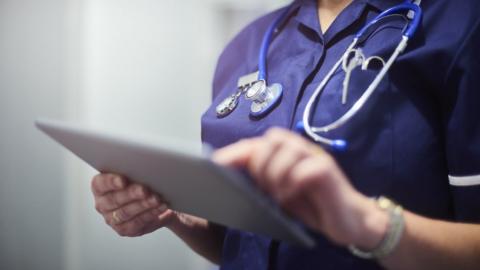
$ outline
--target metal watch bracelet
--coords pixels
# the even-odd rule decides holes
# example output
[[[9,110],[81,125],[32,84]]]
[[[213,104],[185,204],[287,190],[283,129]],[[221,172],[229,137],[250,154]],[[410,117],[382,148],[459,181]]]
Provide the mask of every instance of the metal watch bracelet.
[[[402,207],[398,205],[391,200],[382,196],[375,200],[378,206],[381,210],[386,211],[389,215],[389,224],[385,235],[380,243],[374,250],[370,251],[364,251],[359,249],[353,245],[350,245],[349,248],[350,252],[356,256],[365,259],[379,259],[384,257],[392,253],[400,241],[404,231],[405,224]]]

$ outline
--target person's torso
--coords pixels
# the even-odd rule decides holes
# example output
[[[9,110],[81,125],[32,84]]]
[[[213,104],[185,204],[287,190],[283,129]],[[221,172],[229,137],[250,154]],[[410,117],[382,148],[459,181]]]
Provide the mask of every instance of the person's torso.
[[[441,97],[443,92],[444,77],[460,42],[474,18],[466,15],[455,23],[449,22],[449,18],[468,10],[471,1],[461,1],[457,3],[430,0],[421,2],[424,13],[423,23],[409,44],[406,51],[399,57],[367,103],[347,125],[323,135],[329,138],[341,138],[347,140],[349,144],[347,151],[332,153],[355,187],[368,196],[385,195],[395,200],[411,211],[431,218],[454,219],[451,202],[444,146]],[[220,59],[214,82],[214,96],[212,105],[202,117],[202,139],[217,149],[243,138],[259,136],[273,126],[294,130],[297,123],[302,119],[305,106],[315,89],[351,43],[354,34],[381,11],[402,1],[389,1],[361,0],[355,1],[340,14],[325,34],[321,34],[315,1],[304,0],[296,2],[296,8],[273,41],[268,54],[268,83],[282,83],[284,91],[280,104],[266,116],[258,119],[249,116],[251,102],[242,98],[236,110],[224,118],[217,118],[215,107],[224,99],[236,91],[238,78],[257,70],[260,43],[266,29],[279,13],[278,11],[261,18],[245,29],[227,48]],[[269,259],[276,269],[374,269],[378,267],[375,263],[356,259],[343,248],[336,247],[318,234],[318,247],[308,251],[281,242],[277,248],[268,238],[229,229],[225,240],[223,269],[266,269]],[[373,65],[363,72],[358,68],[352,73],[347,104],[342,105],[342,85],[345,75],[343,71],[336,72],[326,86],[312,112],[312,126],[320,126],[333,122],[346,112],[364,92],[380,69]],[[377,56],[387,59],[398,44],[405,22],[404,18],[397,16],[380,25],[369,37],[362,48],[366,57]]]

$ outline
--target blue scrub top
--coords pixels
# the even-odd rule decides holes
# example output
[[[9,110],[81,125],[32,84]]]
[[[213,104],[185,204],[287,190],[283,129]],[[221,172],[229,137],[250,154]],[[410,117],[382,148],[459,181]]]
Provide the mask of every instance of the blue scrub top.
[[[422,0],[424,18],[420,28],[411,41],[405,53],[400,56],[365,107],[355,118],[344,127],[326,135],[330,138],[343,138],[349,142],[349,150],[343,153],[332,153],[355,187],[367,196],[385,195],[395,200],[410,211],[430,218],[468,222],[480,222],[480,71],[480,0]],[[320,31],[316,0],[298,0],[273,42],[268,55],[269,83],[282,83],[285,91],[280,104],[268,115],[260,119],[249,118],[250,102],[242,99],[237,109],[225,118],[217,118],[215,108],[222,100],[236,91],[238,78],[257,70],[259,46],[266,29],[282,10],[276,11],[257,20],[245,28],[227,47],[220,57],[213,82],[213,103],[202,118],[202,139],[217,148],[225,146],[243,138],[262,135],[266,130],[274,126],[292,129],[301,118],[306,104],[313,91],[352,41],[353,36],[366,22],[387,8],[402,2],[398,0],[356,0],[343,11],[325,33]],[[251,233],[228,229],[225,237],[221,269],[380,269],[375,261],[362,260],[351,255],[345,248],[336,246],[320,235],[316,235],[318,244],[315,249],[307,250]],[[331,122],[347,110],[365,90],[377,73],[378,67],[372,67],[360,74],[358,68],[352,75],[348,105],[340,105],[344,72],[337,72],[326,88],[315,108],[312,119],[315,126]],[[396,17],[381,25],[368,39],[362,48],[366,56],[377,55],[387,58],[396,46],[405,23],[401,17]]]

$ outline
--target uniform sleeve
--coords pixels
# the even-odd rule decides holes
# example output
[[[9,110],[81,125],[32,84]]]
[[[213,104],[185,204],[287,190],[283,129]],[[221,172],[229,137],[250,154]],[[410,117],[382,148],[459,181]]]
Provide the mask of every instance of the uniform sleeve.
[[[452,193],[455,217],[459,221],[480,223],[480,217],[480,34],[478,21],[473,27],[471,32],[464,40],[448,71],[445,83],[447,94],[444,101],[446,105],[445,118],[446,133],[445,137],[446,145],[446,154],[449,173],[449,182]]]

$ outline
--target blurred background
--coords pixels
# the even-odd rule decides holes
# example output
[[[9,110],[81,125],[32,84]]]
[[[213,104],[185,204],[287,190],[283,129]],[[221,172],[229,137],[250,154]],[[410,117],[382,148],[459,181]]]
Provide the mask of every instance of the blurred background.
[[[216,61],[221,50],[239,29],[261,14],[285,4],[287,0],[13,0],[0,0],[0,269],[74,270],[97,269],[216,269],[194,253],[165,229],[137,239],[121,238],[111,231],[93,208],[93,200],[89,190],[89,181],[95,172],[34,129],[33,120],[38,117],[72,120],[105,127],[163,136],[174,136],[200,143],[200,115],[209,106],[211,82]]]

